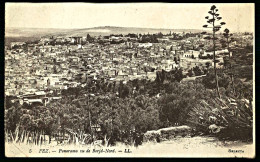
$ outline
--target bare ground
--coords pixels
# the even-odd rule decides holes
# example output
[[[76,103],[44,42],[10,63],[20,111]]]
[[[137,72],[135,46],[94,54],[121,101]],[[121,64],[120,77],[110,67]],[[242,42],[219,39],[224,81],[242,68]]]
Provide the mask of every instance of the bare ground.
[[[253,158],[255,154],[255,146],[251,143],[246,143],[239,141],[226,141],[224,142],[212,137],[202,137],[199,136],[195,137],[187,137],[183,138],[183,137],[157,143],[151,142],[144,143],[140,147],[127,146],[119,142],[116,146],[110,147],[105,147],[86,145],[57,145],[53,143],[49,145],[40,145],[42,146],[33,145],[6,143],[5,146],[5,152],[7,157],[132,157],[130,156],[139,157],[242,157]],[[42,153],[41,149],[48,149],[47,153]],[[84,150],[84,152],[80,152],[80,150]],[[69,153],[68,151],[75,151]],[[91,152],[87,152],[88,149]],[[78,151],[75,153],[76,149]],[[103,152],[101,152],[103,148]],[[62,149],[63,151],[59,150]]]

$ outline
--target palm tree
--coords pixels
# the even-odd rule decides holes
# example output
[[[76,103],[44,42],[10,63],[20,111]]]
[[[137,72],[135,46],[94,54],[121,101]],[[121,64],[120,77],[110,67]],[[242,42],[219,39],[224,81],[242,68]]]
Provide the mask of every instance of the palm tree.
[[[204,29],[205,28],[212,28],[213,33],[212,37],[208,36],[204,38],[207,39],[212,39],[213,41],[213,54],[214,70],[215,76],[216,88],[217,94],[219,98],[221,98],[219,90],[218,79],[216,67],[215,50],[216,44],[215,40],[216,41],[217,39],[215,33],[220,30],[221,26],[226,24],[224,23],[226,22],[221,22],[219,25],[215,24],[223,18],[219,16],[218,11],[218,10],[215,5],[211,6],[209,13],[212,17],[211,19],[209,16],[207,16],[204,18],[208,20],[207,23],[210,24],[210,27],[207,26],[209,25],[203,25]],[[206,32],[201,33],[204,34],[206,34]]]

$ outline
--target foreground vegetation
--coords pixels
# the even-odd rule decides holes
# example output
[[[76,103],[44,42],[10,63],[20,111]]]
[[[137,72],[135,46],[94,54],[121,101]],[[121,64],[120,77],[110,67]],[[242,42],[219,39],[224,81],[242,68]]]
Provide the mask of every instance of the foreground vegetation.
[[[138,145],[142,144],[142,136],[146,131],[179,125],[189,125],[194,129],[197,135],[213,135],[221,139],[252,141],[252,137],[253,121],[253,87],[252,74],[235,76],[234,84],[236,92],[233,92],[229,75],[226,69],[219,71],[219,89],[222,99],[218,98],[214,89],[215,81],[212,69],[209,69],[205,77],[199,78],[193,81],[181,82],[184,77],[181,69],[176,69],[170,72],[163,71],[157,73],[157,77],[155,81],[141,80],[135,80],[131,81],[126,84],[121,83],[95,82],[87,79],[85,87],[72,88],[62,91],[62,99],[57,101],[53,101],[45,106],[39,105],[20,105],[18,101],[14,102],[15,97],[6,96],[5,121],[5,132],[6,142],[15,142],[41,144],[42,143],[50,143],[54,141],[58,143],[75,143],[90,144],[100,140],[102,145],[115,145],[117,141],[129,145]],[[236,69],[239,74],[243,74],[244,69],[242,67]],[[96,131],[95,126],[100,127],[100,131]],[[235,53],[238,56],[243,54]]]

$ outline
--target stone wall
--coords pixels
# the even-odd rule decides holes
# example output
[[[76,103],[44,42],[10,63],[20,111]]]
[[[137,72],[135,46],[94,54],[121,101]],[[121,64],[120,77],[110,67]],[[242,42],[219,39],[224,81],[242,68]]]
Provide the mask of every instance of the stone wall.
[[[143,141],[145,142],[150,141],[159,142],[165,140],[171,139],[177,137],[181,137],[190,136],[192,134],[192,130],[189,126],[183,125],[185,126],[180,126],[164,128],[157,130],[148,131],[144,134]]]

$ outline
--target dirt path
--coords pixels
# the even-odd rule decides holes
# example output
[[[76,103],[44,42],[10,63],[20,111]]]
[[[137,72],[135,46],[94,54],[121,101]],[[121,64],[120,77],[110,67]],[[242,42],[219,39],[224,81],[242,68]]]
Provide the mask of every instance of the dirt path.
[[[6,156],[10,157],[25,157],[29,156],[38,157],[119,157],[128,157],[132,156],[137,157],[198,157],[253,157],[254,153],[254,148],[252,144],[244,143],[238,141],[226,142],[222,142],[212,137],[194,137],[190,138],[175,138],[175,139],[158,143],[151,142],[145,143],[137,148],[132,146],[127,146],[122,144],[118,144],[114,147],[104,147],[85,145],[54,145],[42,145],[42,146],[14,144],[6,144]],[[41,149],[49,149],[47,153],[43,153]],[[80,152],[80,150],[84,150],[84,153]],[[69,153],[65,151],[72,151]],[[75,149],[77,151],[75,154]]]

